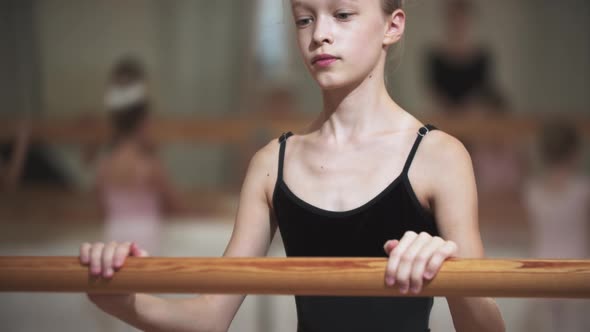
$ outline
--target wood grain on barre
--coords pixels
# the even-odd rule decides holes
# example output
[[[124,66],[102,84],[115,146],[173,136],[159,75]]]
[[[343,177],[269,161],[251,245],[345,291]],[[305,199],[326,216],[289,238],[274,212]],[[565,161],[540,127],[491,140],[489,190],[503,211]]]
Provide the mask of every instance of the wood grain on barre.
[[[129,258],[124,268],[111,280],[89,277],[87,267],[81,265],[76,257],[0,257],[0,292],[82,292],[105,293],[137,292],[160,293],[216,293],[378,296],[402,296],[397,290],[384,285],[385,258]],[[590,261],[574,260],[494,260],[454,259],[446,262],[435,279],[426,285],[420,296],[451,296],[590,298]]]

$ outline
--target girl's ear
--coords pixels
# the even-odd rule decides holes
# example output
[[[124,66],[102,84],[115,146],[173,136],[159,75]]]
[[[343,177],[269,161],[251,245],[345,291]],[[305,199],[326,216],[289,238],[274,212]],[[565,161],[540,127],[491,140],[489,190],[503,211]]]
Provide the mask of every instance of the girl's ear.
[[[403,10],[397,8],[392,14],[387,17],[387,24],[386,31],[384,37],[383,43],[386,47],[394,44],[400,40],[403,36],[405,28],[405,14]]]

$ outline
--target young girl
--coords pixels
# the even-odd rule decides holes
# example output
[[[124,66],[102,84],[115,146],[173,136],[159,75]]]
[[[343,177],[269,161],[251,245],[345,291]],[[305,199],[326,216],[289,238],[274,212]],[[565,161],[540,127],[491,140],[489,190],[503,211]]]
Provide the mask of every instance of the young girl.
[[[134,58],[125,58],[116,64],[112,73],[110,85],[105,98],[105,104],[111,120],[113,136],[108,153],[98,162],[96,184],[100,206],[105,218],[105,239],[123,241],[131,238],[139,242],[147,249],[153,252],[158,250],[161,219],[162,215],[173,210],[177,210],[180,205],[179,199],[167,178],[165,171],[157,157],[149,135],[150,117],[149,102],[145,87],[145,80],[142,66]]]
[[[476,188],[469,156],[457,140],[431,126],[425,126],[398,106],[385,91],[384,70],[388,49],[403,37],[406,17],[399,0],[292,0],[291,4],[301,53],[307,68],[322,90],[324,102],[323,110],[307,132],[300,135],[285,134],[262,149],[253,158],[242,188],[234,231],[224,254],[229,257],[264,256],[278,227],[288,256],[390,256],[384,282],[410,296],[389,298],[297,296],[298,331],[427,331],[432,298],[416,298],[411,295],[420,293],[424,281],[434,277],[445,259],[450,257],[481,258],[484,252],[478,228]],[[105,311],[141,329],[175,331],[226,331],[243,300],[244,295],[205,295],[191,299],[169,300],[143,294],[128,294],[117,296],[90,296],[91,300]],[[448,303],[457,331],[504,331],[504,325],[496,304],[489,298],[449,298]],[[133,243],[82,244],[80,254],[81,262],[89,264],[91,273],[109,278],[122,266],[127,255],[144,256],[148,254]]]
[[[590,255],[589,249],[590,211],[590,179],[580,171],[582,155],[582,139],[573,125],[560,121],[553,121],[544,126],[539,139],[538,148],[543,170],[528,181],[524,195],[524,199],[529,216],[532,238],[531,255],[536,258],[555,259],[588,259]],[[550,326],[552,330],[558,330],[575,332],[588,331],[588,301],[565,300],[553,299],[549,301],[544,300],[536,301],[547,314],[542,316],[551,321],[545,326]]]

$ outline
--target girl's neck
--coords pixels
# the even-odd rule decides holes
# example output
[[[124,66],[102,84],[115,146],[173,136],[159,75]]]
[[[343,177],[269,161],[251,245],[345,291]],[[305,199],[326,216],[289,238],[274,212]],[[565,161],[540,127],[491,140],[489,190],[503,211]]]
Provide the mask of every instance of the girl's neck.
[[[391,127],[391,122],[400,117],[395,115],[402,110],[390,97],[385,87],[383,76],[374,74],[365,78],[365,80],[357,84],[336,89],[323,91],[323,111],[313,127],[318,130],[320,135],[338,142],[344,142],[384,131]]]

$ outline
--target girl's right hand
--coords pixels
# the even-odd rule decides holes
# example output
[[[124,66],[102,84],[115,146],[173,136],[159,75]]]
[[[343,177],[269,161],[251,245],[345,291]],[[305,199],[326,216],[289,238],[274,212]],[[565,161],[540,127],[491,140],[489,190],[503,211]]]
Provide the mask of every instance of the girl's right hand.
[[[124,264],[125,260],[128,256],[144,257],[148,257],[149,255],[146,251],[139,248],[136,243],[132,242],[119,243],[115,242],[110,242],[108,245],[101,242],[98,242],[93,244],[87,243],[83,243],[80,248],[80,260],[83,265],[88,265],[90,274],[95,277],[101,277],[108,279],[112,278],[115,272],[121,268]]]
[[[107,279],[112,278],[117,270],[123,267],[125,261],[128,256],[143,257],[148,257],[149,255],[146,250],[141,249],[133,242],[127,242],[123,243],[111,242],[107,244],[98,242],[93,244],[87,243],[83,243],[80,248],[80,260],[83,265],[88,265],[90,275],[94,277],[101,277]],[[114,301],[117,299],[125,300],[129,295],[128,294],[123,296],[119,295],[108,295],[88,294],[89,299],[96,303],[97,301],[104,302],[105,300]]]

